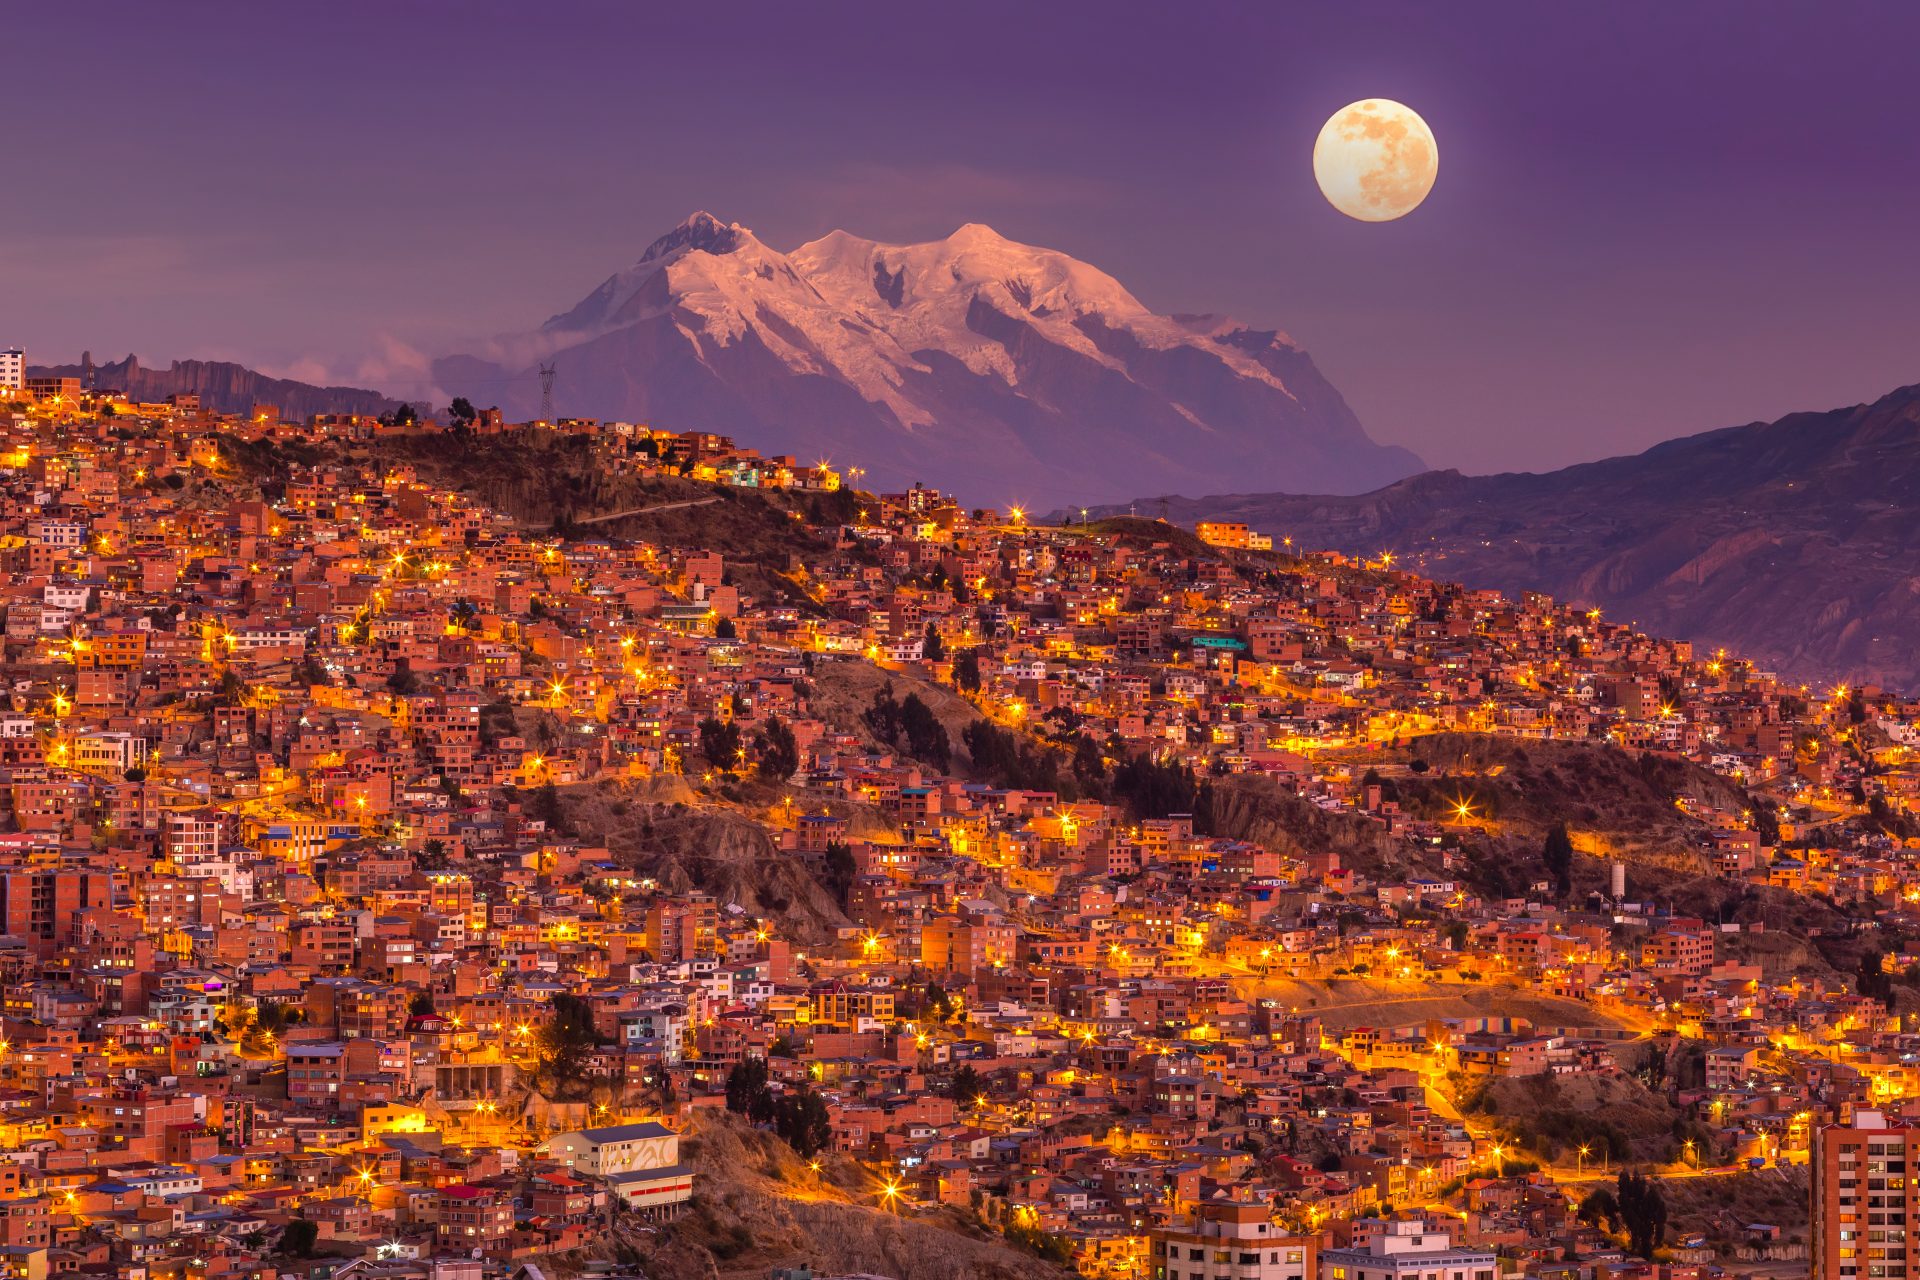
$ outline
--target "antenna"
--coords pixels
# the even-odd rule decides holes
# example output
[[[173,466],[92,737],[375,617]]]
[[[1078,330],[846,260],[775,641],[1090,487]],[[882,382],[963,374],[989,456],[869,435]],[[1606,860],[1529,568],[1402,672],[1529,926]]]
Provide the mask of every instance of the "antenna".
[[[555,363],[542,363],[538,366],[541,386],[541,420],[549,422],[553,421],[553,389],[556,373]]]

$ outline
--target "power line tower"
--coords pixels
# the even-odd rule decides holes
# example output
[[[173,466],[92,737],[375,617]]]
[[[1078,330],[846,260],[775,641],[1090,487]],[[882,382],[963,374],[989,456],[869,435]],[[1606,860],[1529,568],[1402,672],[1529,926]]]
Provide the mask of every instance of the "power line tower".
[[[542,363],[538,366],[541,386],[541,421],[553,422],[553,389],[556,373],[556,366],[552,363]]]

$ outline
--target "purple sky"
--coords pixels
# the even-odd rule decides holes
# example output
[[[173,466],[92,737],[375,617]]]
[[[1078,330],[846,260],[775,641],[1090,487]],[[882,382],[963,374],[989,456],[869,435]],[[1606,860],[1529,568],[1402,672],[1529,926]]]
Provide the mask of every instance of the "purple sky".
[[[932,239],[970,220],[1092,261],[1158,310],[1217,311],[1285,329],[1312,352],[1376,437],[1468,471],[1547,468],[1731,423],[1865,400],[1920,376],[1920,169],[1911,68],[1920,8],[1877,4],[1673,3],[981,4],[664,5],[331,0],[327,5],[29,2],[6,11],[12,153],[30,177],[0,194],[0,343],[25,343],[31,358],[218,356],[285,372],[377,381],[464,336],[523,329],[568,306],[696,207],[742,222],[782,249],[838,226],[883,239]],[[1397,224],[1363,225],[1334,214],[1313,188],[1309,152],[1327,114],[1366,95],[1399,98],[1424,114],[1440,141],[1441,176],[1426,206]]]

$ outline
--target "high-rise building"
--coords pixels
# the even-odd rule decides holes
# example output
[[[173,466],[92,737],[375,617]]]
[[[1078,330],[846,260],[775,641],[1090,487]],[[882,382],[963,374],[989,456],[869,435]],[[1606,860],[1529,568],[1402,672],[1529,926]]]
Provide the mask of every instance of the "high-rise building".
[[[1495,1280],[1499,1265],[1496,1255],[1489,1250],[1455,1247],[1449,1231],[1431,1229],[1423,1220],[1396,1219],[1377,1222],[1364,1237],[1358,1231],[1352,1247],[1324,1250],[1320,1255],[1319,1280]]]
[[[23,940],[38,955],[50,955],[75,943],[80,912],[114,905],[113,876],[107,872],[49,869],[19,869],[0,873],[0,931]]]
[[[24,389],[26,364],[24,352],[20,347],[0,349],[0,389],[18,392]]]
[[[1293,1235],[1272,1220],[1272,1206],[1258,1203],[1215,1202],[1197,1204],[1191,1217],[1151,1231],[1151,1273],[1154,1280],[1316,1280],[1316,1238]]]
[[[1920,1275],[1912,1222],[1920,1208],[1920,1189],[1913,1175],[1920,1152],[1920,1129],[1875,1110],[1856,1110],[1849,1124],[1823,1126],[1816,1131],[1812,1159],[1811,1206],[1814,1280],[1905,1280]]]

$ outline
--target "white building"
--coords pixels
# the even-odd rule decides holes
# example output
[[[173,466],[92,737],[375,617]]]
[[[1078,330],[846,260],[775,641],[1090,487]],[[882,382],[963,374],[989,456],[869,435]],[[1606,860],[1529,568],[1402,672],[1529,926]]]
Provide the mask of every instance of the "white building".
[[[1198,1204],[1190,1217],[1153,1230],[1150,1235],[1151,1275],[1157,1280],[1313,1280],[1317,1239],[1293,1235],[1272,1219],[1272,1207],[1261,1203],[1211,1202]]]
[[[1319,1280],[1495,1280],[1498,1265],[1493,1252],[1453,1247],[1450,1233],[1430,1229],[1420,1220],[1395,1220],[1383,1223],[1380,1232],[1351,1248],[1322,1250],[1320,1257]]]
[[[561,1133],[547,1142],[548,1154],[577,1172],[599,1177],[625,1202],[649,1218],[671,1217],[692,1195],[693,1169],[679,1161],[678,1134],[654,1121]]]
[[[23,350],[17,347],[0,349],[0,390],[21,391],[24,386],[26,362]]]

